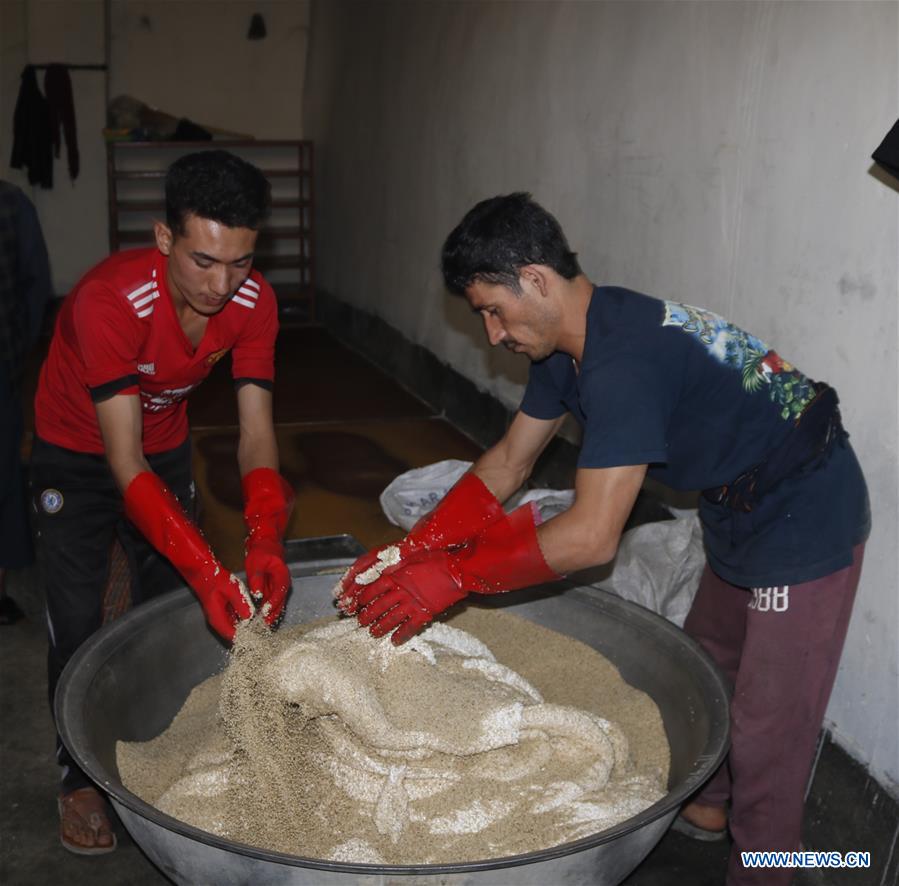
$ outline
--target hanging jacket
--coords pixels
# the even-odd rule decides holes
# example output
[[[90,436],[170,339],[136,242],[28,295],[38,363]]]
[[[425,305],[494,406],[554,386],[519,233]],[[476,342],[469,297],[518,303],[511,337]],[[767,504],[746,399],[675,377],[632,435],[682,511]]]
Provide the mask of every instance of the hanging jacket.
[[[74,102],[71,82],[68,67],[63,64],[52,64],[47,67],[44,80],[44,90],[49,107],[49,115],[54,155],[57,159],[60,155],[61,138],[64,134],[66,146],[69,175],[72,182],[77,178],[80,167]]]
[[[37,184],[46,189],[52,188],[53,178],[52,134],[48,104],[38,87],[34,66],[27,65],[22,72],[20,90],[15,107],[13,123],[13,145],[10,167],[27,170],[29,183],[33,185]]]

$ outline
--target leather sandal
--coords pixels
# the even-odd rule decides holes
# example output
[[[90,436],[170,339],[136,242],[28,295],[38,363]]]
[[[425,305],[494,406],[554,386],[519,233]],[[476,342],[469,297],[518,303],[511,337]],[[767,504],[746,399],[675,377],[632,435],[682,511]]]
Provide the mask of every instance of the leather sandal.
[[[727,836],[727,829],[713,830],[702,828],[690,822],[680,814],[674,820],[671,826],[671,829],[693,839],[705,842],[716,842],[723,841]]]
[[[727,835],[726,815],[723,808],[708,806],[694,802],[683,807],[671,826],[672,830],[696,840],[707,842],[717,842],[726,839]],[[710,819],[723,819],[726,825],[718,830],[702,826],[698,821],[706,822]],[[714,813],[711,817],[708,813]]]
[[[116,849],[117,839],[107,814],[106,801],[94,787],[85,787],[73,791],[58,798],[58,808],[60,816],[60,840],[63,847],[70,852],[80,855],[100,855],[110,853]]]

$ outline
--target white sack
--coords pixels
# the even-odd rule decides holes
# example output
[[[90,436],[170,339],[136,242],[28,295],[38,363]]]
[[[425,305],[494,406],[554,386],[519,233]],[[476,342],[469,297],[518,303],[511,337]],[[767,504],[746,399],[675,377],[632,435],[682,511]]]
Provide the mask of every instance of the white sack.
[[[408,471],[396,477],[382,492],[379,500],[383,511],[391,522],[408,532],[422,516],[430,512],[449,490],[472,467],[472,462],[450,459]],[[574,490],[533,489],[514,494],[506,503],[505,510],[510,511],[519,506],[533,501],[537,504],[544,522],[569,508],[574,500]]]
[[[430,512],[449,490],[471,466],[473,462],[451,459],[408,471],[396,477],[382,492],[379,499],[382,510],[390,522],[406,531],[410,530],[420,517]]]
[[[696,512],[691,510],[673,511],[675,519],[645,524],[624,533],[611,572],[593,585],[648,608],[682,627],[695,594],[705,561],[700,524]],[[389,521],[407,531],[424,515],[430,512],[449,490],[471,466],[472,462],[450,459],[408,471],[395,478],[381,493],[380,504]],[[574,490],[533,489],[518,493],[506,503],[506,511],[531,501],[536,502],[544,522],[567,510],[574,501]]]
[[[702,542],[702,530],[696,510],[675,511],[676,519],[644,524],[624,533],[610,575],[596,586],[654,611],[681,627],[693,601],[706,560]]]

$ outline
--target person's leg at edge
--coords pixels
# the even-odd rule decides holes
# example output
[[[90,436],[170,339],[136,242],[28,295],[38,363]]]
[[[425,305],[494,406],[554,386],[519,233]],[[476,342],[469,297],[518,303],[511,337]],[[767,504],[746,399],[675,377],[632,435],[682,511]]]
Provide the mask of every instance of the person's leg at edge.
[[[817,580],[785,588],[756,589],[748,614],[746,637],[732,708],[731,772],[733,781],[730,826],[734,844],[730,857],[727,886],[786,886],[792,881],[793,869],[752,869],[743,866],[740,852],[753,850],[792,851],[799,850],[805,793],[821,725],[835,678],[860,575],[864,545],[858,545],[851,566]]]
[[[11,625],[23,617],[23,612],[12,597],[7,595],[6,580],[9,571],[33,564],[33,553],[29,527],[23,470],[20,458],[20,450],[23,428],[20,396],[14,385],[6,362],[0,359],[0,625]]]
[[[725,582],[706,565],[695,597],[684,625],[685,632],[698,642],[723,672],[732,688],[735,681],[740,662],[745,632],[747,604],[750,598],[748,591]],[[698,794],[682,809],[681,814],[690,824],[708,832],[721,832],[727,825],[727,810],[731,788],[728,762],[726,758],[719,768]]]

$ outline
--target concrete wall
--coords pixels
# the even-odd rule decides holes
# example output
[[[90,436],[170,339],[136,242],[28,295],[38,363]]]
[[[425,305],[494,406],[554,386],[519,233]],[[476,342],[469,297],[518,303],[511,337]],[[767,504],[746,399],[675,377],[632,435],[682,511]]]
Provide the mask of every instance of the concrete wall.
[[[108,90],[111,98],[124,92],[174,115],[261,138],[302,138],[302,95],[310,8],[306,0],[112,0],[109,17],[111,28]],[[64,295],[82,273],[108,253],[104,127],[107,75],[101,72],[72,71],[82,173],[74,183],[69,182],[63,158],[56,163],[53,190],[28,189],[38,209],[49,249],[56,293]],[[101,0],[0,0],[0,176],[28,188],[26,176],[8,167],[12,141],[12,120],[21,69],[26,63],[102,63],[105,59],[106,4]],[[256,11],[264,15],[268,37],[257,41],[246,40],[251,17]]]
[[[202,124],[233,130],[259,138],[302,138],[302,87],[306,61],[309,3],[303,0],[113,0],[111,22],[112,29],[110,95],[128,94],[176,116],[185,116]],[[261,13],[266,24],[267,38],[253,41],[246,39],[252,14]]]
[[[887,784],[899,781],[896,715],[899,704],[899,603],[897,429],[897,189],[871,173],[869,155],[899,114],[899,25],[896,2],[362,2],[318,0],[313,5],[305,123],[319,156],[319,284],[333,295],[379,317],[510,405],[518,402],[527,367],[521,357],[490,351],[468,306],[444,293],[437,265],[442,239],[470,206],[483,197],[525,188],[559,217],[590,278],[710,307],[768,340],[809,375],[830,380],[841,392],[844,416],[872,487],[874,529],[845,653],[828,715],[838,740]]]

